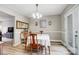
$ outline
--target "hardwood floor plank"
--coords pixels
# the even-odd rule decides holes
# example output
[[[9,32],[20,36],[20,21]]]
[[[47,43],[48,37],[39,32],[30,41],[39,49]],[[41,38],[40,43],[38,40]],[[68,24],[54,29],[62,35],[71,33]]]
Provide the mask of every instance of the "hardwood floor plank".
[[[13,46],[7,43],[4,44],[4,46],[3,46],[3,55],[30,55],[30,53],[27,52],[27,51],[26,52],[23,45],[18,45],[18,46],[14,47]],[[53,45],[51,45],[51,49],[50,49],[50,55],[70,55],[70,52],[62,45],[61,44],[53,44]],[[43,53],[40,53],[38,55],[45,55],[44,51]],[[33,53],[33,55],[37,55],[37,53]],[[48,50],[47,50],[47,53],[48,53]],[[45,51],[45,50],[44,50]],[[48,54],[47,54],[48,55]]]

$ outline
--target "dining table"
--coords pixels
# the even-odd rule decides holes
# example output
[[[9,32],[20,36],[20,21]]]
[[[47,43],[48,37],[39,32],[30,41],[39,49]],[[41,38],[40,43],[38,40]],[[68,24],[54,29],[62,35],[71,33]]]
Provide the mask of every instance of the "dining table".
[[[40,44],[45,47],[45,54],[48,48],[49,48],[49,55],[50,53],[50,46],[51,46],[50,42],[50,38],[49,34],[37,34],[38,45],[39,44]],[[30,36],[28,36],[27,41],[27,46],[30,42]]]

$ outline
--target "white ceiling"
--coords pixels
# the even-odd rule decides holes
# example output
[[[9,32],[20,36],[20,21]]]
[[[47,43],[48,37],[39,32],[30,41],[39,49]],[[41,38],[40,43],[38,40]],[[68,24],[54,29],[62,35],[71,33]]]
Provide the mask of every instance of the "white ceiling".
[[[3,21],[12,20],[14,17],[15,16],[8,15],[8,14],[1,11],[0,12],[0,22]],[[3,20],[3,19],[4,19],[5,20]]]
[[[66,7],[68,5],[66,4],[39,4],[38,9],[40,13],[44,16],[55,15],[60,15]],[[12,10],[18,12],[16,13],[22,14],[22,15],[27,17],[31,17],[33,12],[34,12],[36,8],[35,4],[3,4],[2,6],[6,7]]]

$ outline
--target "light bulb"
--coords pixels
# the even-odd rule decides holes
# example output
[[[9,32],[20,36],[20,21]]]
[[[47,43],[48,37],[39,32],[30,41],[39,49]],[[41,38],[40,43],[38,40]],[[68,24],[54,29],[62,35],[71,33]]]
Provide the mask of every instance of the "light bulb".
[[[42,15],[40,13],[36,12],[37,13],[33,13],[32,15],[34,19],[37,18],[38,19],[42,17]]]
[[[35,20],[36,16],[36,15],[33,13],[32,15]]]
[[[39,14],[40,18],[42,17],[41,13],[40,16]]]

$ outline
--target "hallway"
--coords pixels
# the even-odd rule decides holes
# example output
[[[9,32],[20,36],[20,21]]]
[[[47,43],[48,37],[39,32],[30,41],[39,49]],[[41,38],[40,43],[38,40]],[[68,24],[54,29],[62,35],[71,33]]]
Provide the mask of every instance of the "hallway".
[[[16,47],[12,47],[10,44],[6,43],[5,43],[3,47],[3,55],[31,55],[29,53],[25,51],[23,45],[20,45]],[[64,46],[60,44],[55,44],[55,42],[52,46],[51,44],[51,53],[50,51],[51,55],[70,55],[71,54]],[[37,54],[38,53],[33,53],[33,55],[41,55],[45,55],[44,51],[42,54],[41,53]],[[49,55],[48,53],[47,55]],[[48,52],[48,51],[47,50],[47,52]]]

